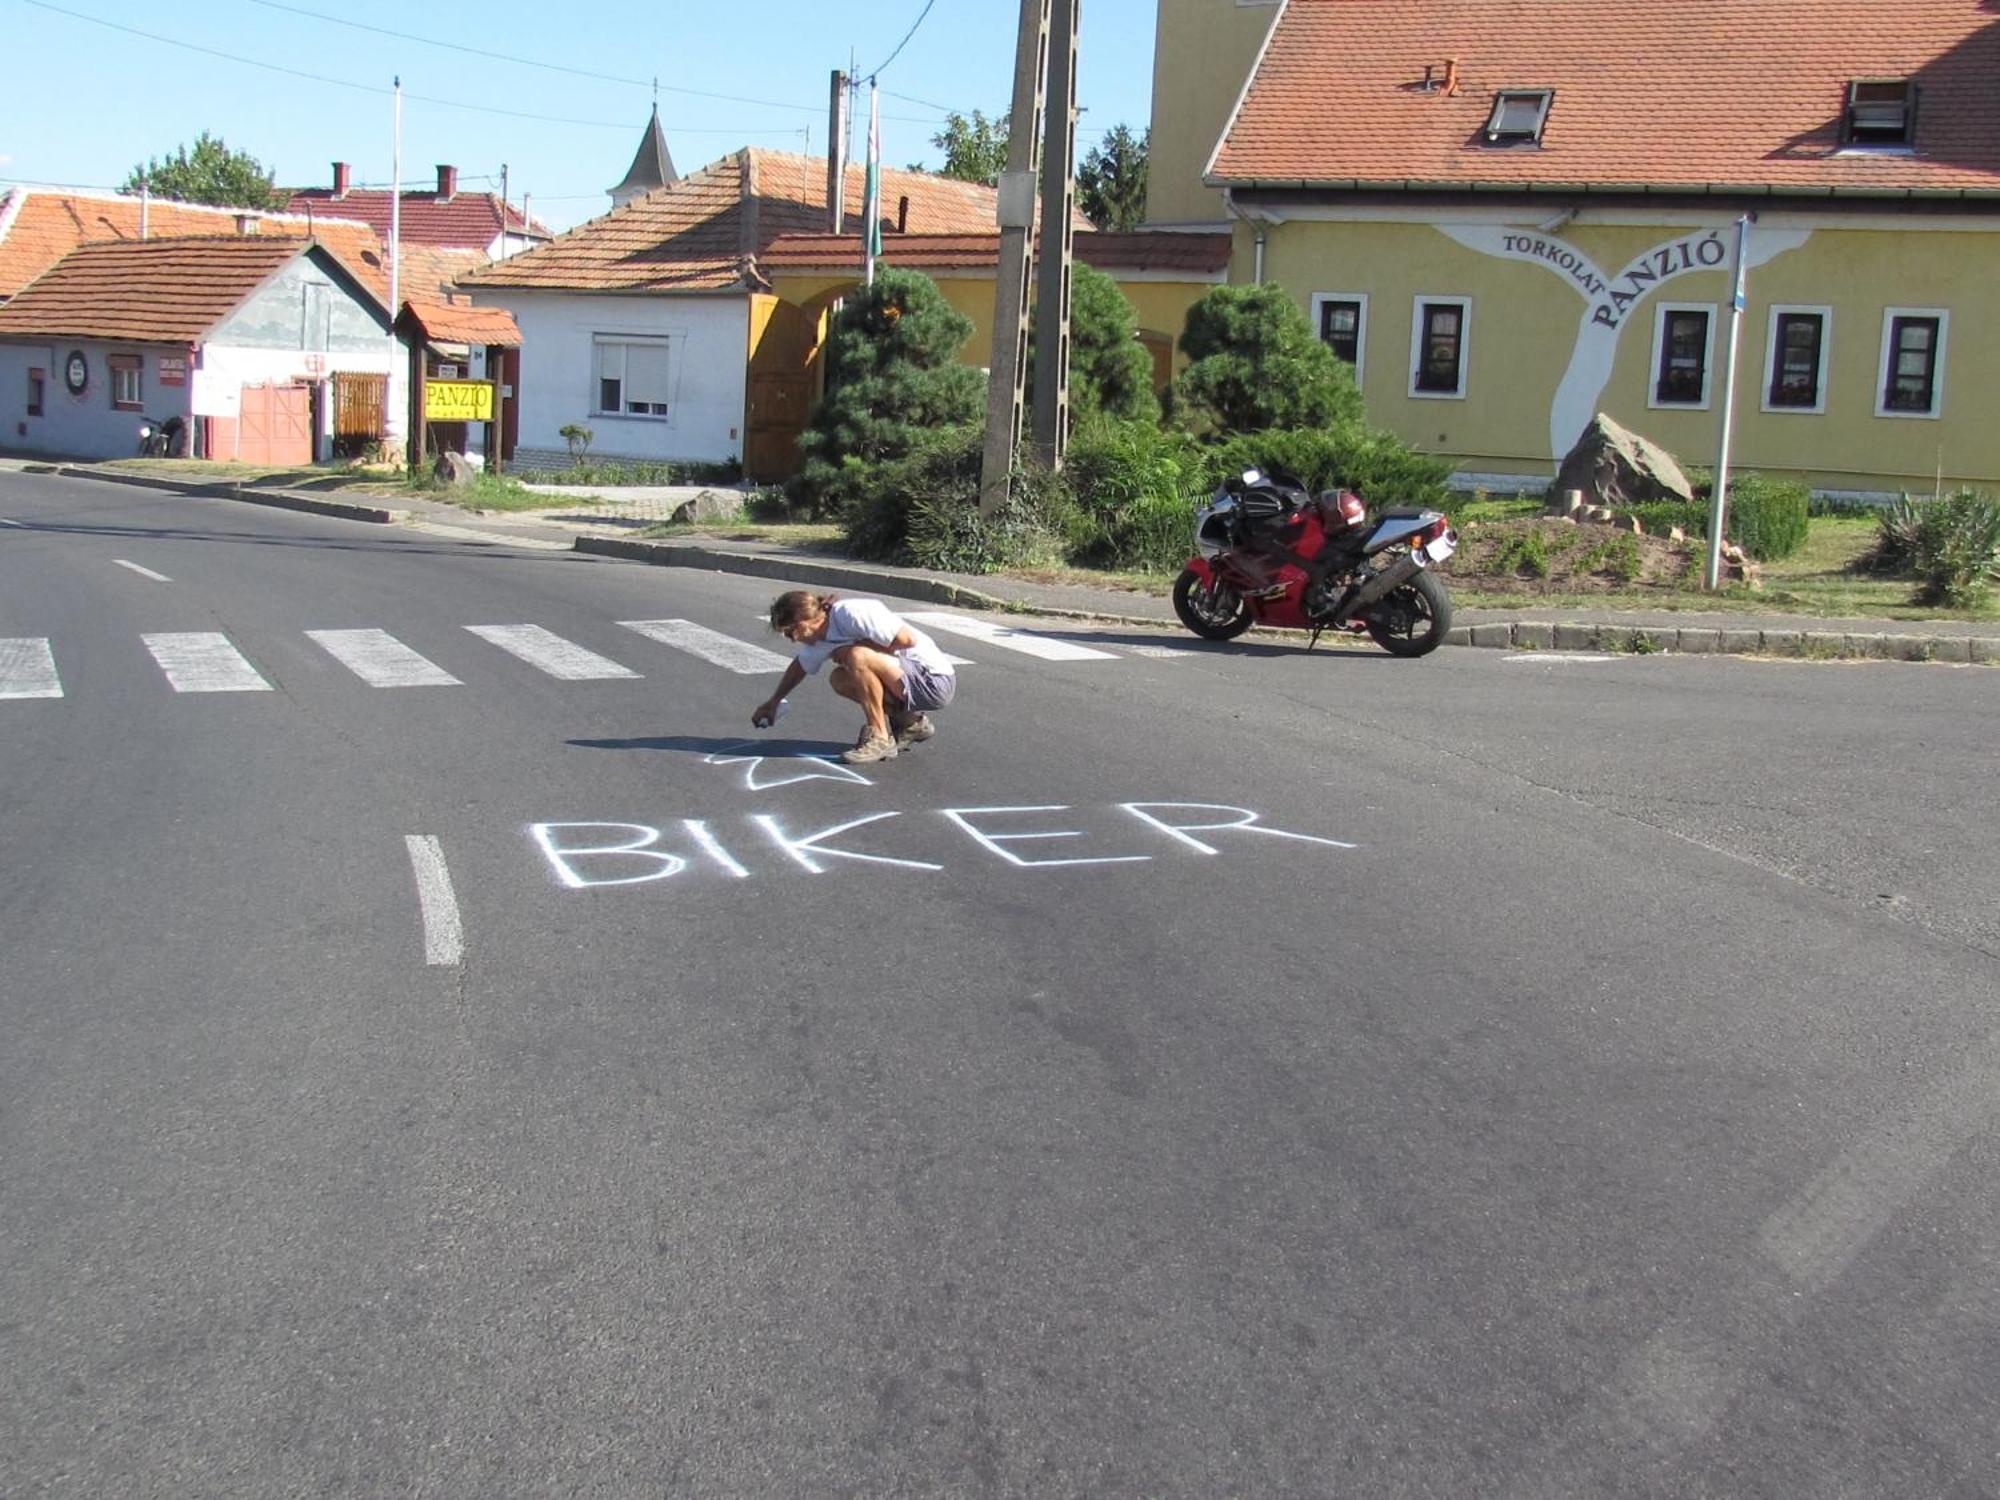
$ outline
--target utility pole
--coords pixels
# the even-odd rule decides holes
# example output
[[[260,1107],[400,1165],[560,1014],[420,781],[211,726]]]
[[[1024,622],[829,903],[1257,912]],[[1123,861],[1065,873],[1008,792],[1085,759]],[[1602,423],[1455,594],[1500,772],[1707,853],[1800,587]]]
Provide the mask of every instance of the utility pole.
[[[847,73],[835,69],[831,75],[828,143],[828,167],[827,188],[830,232],[835,235],[842,233],[844,222],[844,188],[848,86]]]
[[[1034,321],[1038,358],[1035,371],[1033,433],[1038,459],[1052,472],[1060,469],[1067,442],[1076,124],[1077,120],[1076,59],[1081,0],[1054,0],[1048,36],[1047,91],[1042,166],[1040,244]]]
[[[1024,381],[1029,323],[1029,285],[1036,184],[1041,145],[1046,63],[1049,55],[1050,0],[1021,0],[1006,170],[1000,176],[998,202],[1000,244],[995,283],[995,313],[979,503],[982,515],[994,515],[1006,500],[1024,419]]]
[[[1747,213],[1738,219],[1731,296],[1731,308],[1727,347],[1718,454],[1712,489],[1708,555],[1704,583],[1712,591],[1720,586],[1721,558],[1726,522],[1739,337],[1745,302],[1746,260],[1752,215]]]

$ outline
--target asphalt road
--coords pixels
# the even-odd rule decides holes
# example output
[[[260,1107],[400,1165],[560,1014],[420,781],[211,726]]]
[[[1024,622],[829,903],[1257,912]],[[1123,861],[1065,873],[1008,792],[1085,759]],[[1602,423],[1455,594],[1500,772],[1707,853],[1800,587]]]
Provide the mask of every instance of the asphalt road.
[[[1990,793],[2000,674],[1984,668],[1443,652],[1425,661],[1004,621],[1092,656],[1050,661],[960,630],[932,632],[968,665],[934,742],[859,773],[829,763],[857,726],[816,681],[773,732],[752,731],[767,581],[500,547],[81,481],[0,474],[0,1203],[0,1495],[23,1496],[1892,1496],[2000,1494],[2000,1029],[2000,861]]]

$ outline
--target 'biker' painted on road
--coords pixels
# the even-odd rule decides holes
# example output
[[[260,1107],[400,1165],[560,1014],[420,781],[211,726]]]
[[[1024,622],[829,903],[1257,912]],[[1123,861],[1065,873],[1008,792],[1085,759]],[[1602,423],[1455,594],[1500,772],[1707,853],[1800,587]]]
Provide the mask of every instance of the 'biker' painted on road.
[[[651,884],[697,870],[739,880],[754,874],[745,845],[733,852],[705,820],[682,819],[671,841],[665,827],[626,821],[535,822],[527,831],[561,886],[576,889]],[[1129,844],[1099,855],[1073,852],[1083,846],[1064,844],[1056,857],[1031,857],[1022,846],[1106,836],[1102,831],[1048,825],[1051,814],[1077,812],[1066,804],[936,809],[947,825],[968,836],[974,849],[1018,869],[1151,862],[1156,855]],[[1114,803],[1113,809],[1131,819],[1144,840],[1167,839],[1167,850],[1205,857],[1223,853],[1218,844],[1233,836],[1248,835],[1346,850],[1360,847],[1352,842],[1264,825],[1255,811],[1229,805],[1172,801]],[[825,874],[834,860],[930,872],[947,868],[934,860],[896,854],[835,844],[844,835],[907,816],[899,811],[869,814],[805,833],[794,832],[774,814],[748,815],[756,846],[810,874]]]

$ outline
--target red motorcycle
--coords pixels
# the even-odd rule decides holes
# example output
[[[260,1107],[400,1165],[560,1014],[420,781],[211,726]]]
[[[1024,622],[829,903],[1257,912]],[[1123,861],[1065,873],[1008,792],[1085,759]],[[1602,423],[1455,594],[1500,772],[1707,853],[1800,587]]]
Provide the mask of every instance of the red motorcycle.
[[[1382,648],[1400,657],[1423,657],[1441,644],[1451,625],[1451,599],[1432,568],[1452,556],[1458,541],[1446,515],[1436,510],[1389,510],[1370,523],[1361,497],[1344,490],[1312,495],[1294,481],[1253,470],[1231,479],[1196,513],[1196,554],[1176,580],[1172,597],[1177,616],[1192,632],[1209,640],[1231,640],[1255,624],[1312,631],[1308,649],[1328,629],[1367,634]]]

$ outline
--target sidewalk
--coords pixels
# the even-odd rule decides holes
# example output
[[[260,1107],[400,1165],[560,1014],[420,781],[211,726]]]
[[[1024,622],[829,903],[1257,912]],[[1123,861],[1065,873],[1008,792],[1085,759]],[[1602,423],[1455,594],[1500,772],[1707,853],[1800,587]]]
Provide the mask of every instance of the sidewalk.
[[[493,544],[579,552],[762,577],[789,584],[885,595],[982,610],[1180,630],[1167,597],[1114,588],[956,573],[856,562],[784,544],[715,540],[639,540],[630,534],[645,522],[611,508],[488,515],[420,497],[397,496],[393,505],[224,481],[173,480],[106,471],[95,465],[0,459],[0,467],[127,483],[406,527]],[[1489,648],[1581,652],[1748,654],[1813,659],[2000,663],[2000,621],[1906,621],[1717,611],[1479,608],[1459,597],[1448,643]],[[649,490],[645,509],[668,508],[715,486],[676,486]]]

